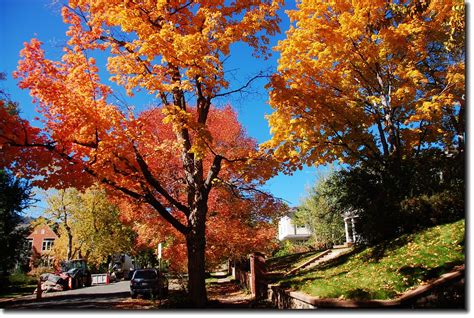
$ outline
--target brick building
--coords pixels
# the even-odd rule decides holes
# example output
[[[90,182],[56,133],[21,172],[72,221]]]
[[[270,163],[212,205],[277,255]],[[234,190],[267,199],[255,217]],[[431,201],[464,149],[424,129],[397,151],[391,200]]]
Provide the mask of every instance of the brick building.
[[[48,225],[43,223],[44,224],[39,224],[33,228],[32,233],[27,237],[28,241],[28,250],[31,250],[32,259],[31,260],[34,266],[35,260],[40,259],[42,264],[40,265],[49,266],[52,264],[52,258],[50,255],[54,242],[58,237],[56,233]]]

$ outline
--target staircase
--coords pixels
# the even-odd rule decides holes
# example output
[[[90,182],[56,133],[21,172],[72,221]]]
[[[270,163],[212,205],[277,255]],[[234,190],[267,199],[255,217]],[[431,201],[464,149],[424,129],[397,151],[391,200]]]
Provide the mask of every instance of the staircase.
[[[352,250],[352,247],[347,245],[338,245],[340,246],[335,246],[331,249],[329,249],[319,254],[300,265],[293,269],[287,272],[284,276],[291,275],[299,271],[309,269],[326,262],[330,260],[334,259]]]

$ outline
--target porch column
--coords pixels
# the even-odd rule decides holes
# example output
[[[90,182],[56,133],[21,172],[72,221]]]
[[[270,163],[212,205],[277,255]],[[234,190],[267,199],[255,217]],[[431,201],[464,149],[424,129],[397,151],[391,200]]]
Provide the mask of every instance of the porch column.
[[[351,218],[352,230],[353,242],[357,242],[357,236],[355,224],[355,218]]]
[[[345,230],[346,239],[346,243],[351,243],[352,241],[352,239],[349,232],[349,221],[348,223],[349,218],[344,218]]]

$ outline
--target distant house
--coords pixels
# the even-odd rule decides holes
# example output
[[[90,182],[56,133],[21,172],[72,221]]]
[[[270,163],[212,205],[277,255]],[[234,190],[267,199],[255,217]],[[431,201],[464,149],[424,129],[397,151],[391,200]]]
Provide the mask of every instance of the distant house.
[[[296,210],[292,209],[287,215],[282,217],[279,221],[278,228],[278,238],[280,241],[289,240],[293,242],[301,242],[306,241],[312,236],[312,231],[306,226],[298,226],[294,224],[293,220]]]
[[[348,210],[343,213],[343,218],[345,226],[346,245],[347,244],[354,244],[363,240],[357,231],[357,224],[359,217],[359,212],[355,210]]]
[[[280,241],[289,240],[293,242],[303,242],[308,240],[311,236],[313,234],[310,228],[306,226],[296,226],[293,221],[296,209],[292,209],[287,215],[283,217],[279,220],[278,229],[278,238]],[[353,244],[358,242],[362,239],[356,230],[357,226],[357,221],[359,216],[357,211],[350,210],[343,213],[342,216],[344,221],[345,227],[346,244]]]
[[[31,261],[33,264],[35,260],[40,259],[42,264],[40,265],[48,266],[52,265],[52,258],[50,254],[55,241],[58,237],[56,233],[53,231],[49,225],[42,223],[34,227],[30,235],[27,237],[28,241],[28,249],[31,253],[32,257]]]

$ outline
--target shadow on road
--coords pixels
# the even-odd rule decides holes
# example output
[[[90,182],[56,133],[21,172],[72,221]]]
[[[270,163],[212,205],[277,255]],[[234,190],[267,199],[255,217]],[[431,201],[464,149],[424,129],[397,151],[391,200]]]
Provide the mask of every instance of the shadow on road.
[[[129,291],[124,291],[104,293],[64,294],[60,295],[48,294],[42,299],[38,299],[33,295],[17,299],[0,302],[0,308],[4,308],[6,312],[11,312],[38,310],[91,310],[142,310],[193,309],[184,290],[170,290],[167,299],[155,299],[141,296],[135,299],[131,299]],[[251,294],[241,289],[234,280],[223,280],[218,282],[207,284],[207,291],[209,300],[204,309],[243,309],[270,308],[269,304],[259,303],[255,302]]]
[[[101,293],[89,293],[69,295],[54,295],[50,294],[45,296],[44,298],[38,299],[33,295],[30,297],[24,297],[17,299],[6,301],[1,303],[0,306],[6,310],[15,309],[15,310],[19,309],[50,308],[55,308],[68,307],[78,303],[90,303],[105,302],[108,300],[112,301],[129,297],[129,292],[118,292],[114,293],[105,294]]]

